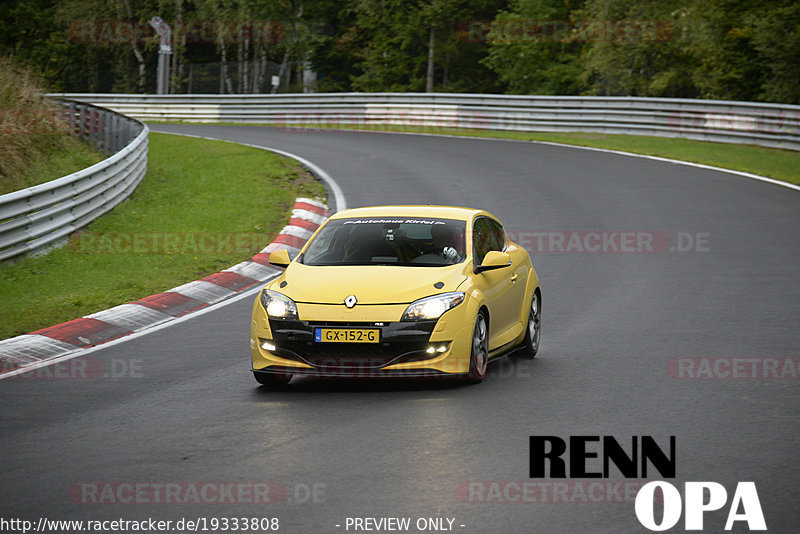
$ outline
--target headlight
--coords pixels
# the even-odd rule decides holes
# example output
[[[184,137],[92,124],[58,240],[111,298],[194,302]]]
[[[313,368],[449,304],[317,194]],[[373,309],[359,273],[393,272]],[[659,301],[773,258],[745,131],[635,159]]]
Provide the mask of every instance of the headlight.
[[[297,308],[295,304],[289,297],[274,291],[264,289],[261,294],[261,302],[269,317],[280,319],[289,319],[298,320]]]
[[[451,292],[424,298],[416,301],[407,308],[403,315],[402,320],[409,321],[431,319],[436,319],[446,312],[464,301],[464,292]]]

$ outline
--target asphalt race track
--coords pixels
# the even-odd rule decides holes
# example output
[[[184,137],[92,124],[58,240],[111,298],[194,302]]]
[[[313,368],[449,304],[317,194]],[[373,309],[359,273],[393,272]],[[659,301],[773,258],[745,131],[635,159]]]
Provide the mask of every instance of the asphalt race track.
[[[61,380],[14,378],[0,382],[1,516],[28,519],[154,519],[259,517],[279,519],[280,532],[356,532],[347,518],[411,518],[411,533],[418,518],[451,518],[455,532],[621,533],[648,532],[635,517],[633,500],[608,491],[599,501],[581,495],[572,485],[562,496],[520,493],[521,483],[561,481],[529,479],[529,436],[612,436],[627,446],[633,436],[652,436],[664,449],[675,435],[677,476],[669,481],[682,492],[685,481],[716,481],[728,490],[728,505],[704,516],[707,532],[722,532],[737,481],[754,481],[769,532],[797,532],[800,524],[800,384],[791,371],[800,356],[800,192],[717,171],[614,154],[532,143],[423,136],[206,125],[155,125],[152,130],[187,133],[277,148],[306,158],[326,170],[342,188],[349,207],[379,204],[428,203],[481,207],[495,214],[531,253],[543,287],[543,341],[536,360],[512,358],[493,364],[488,379],[476,386],[427,381],[406,382],[296,379],[285,392],[258,388],[249,371],[248,334],[252,297],[177,324],[89,354],[115,377]],[[122,484],[184,483],[181,488],[208,483],[271,483],[272,503],[249,504],[246,494],[198,503],[189,498],[167,503],[121,490]],[[773,377],[761,367],[762,357],[779,364]],[[703,379],[690,378],[690,365],[710,371]],[[624,479],[612,469],[613,482],[642,482]],[[620,232],[639,232],[625,243]],[[739,521],[734,532],[748,531]]]

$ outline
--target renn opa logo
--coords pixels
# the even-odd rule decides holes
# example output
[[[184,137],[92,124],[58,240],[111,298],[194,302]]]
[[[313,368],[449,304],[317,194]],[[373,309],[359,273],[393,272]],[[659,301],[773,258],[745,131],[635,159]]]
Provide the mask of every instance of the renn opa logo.
[[[628,450],[612,436],[587,436],[569,436],[568,441],[556,436],[530,436],[530,462],[529,469],[531,478],[609,478],[612,464],[624,478],[647,478],[650,465],[665,479],[676,477],[676,437],[670,435],[668,453],[663,450],[652,436],[633,436]],[[684,529],[694,531],[703,530],[704,514],[721,510],[728,503],[728,493],[724,486],[716,482],[685,482],[683,496],[673,484],[661,480],[645,483],[636,495],[635,506],[636,517],[643,526],[652,531],[666,531],[677,525],[684,510]],[[738,523],[745,523],[749,530],[767,530],[766,524],[754,482],[739,482],[733,494],[724,528],[728,532]],[[664,502],[660,520],[656,518],[656,502]]]

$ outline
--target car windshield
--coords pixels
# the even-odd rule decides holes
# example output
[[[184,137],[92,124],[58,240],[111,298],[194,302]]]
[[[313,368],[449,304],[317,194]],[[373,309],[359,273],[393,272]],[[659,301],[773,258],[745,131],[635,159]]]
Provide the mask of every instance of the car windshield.
[[[465,221],[420,217],[401,217],[393,218],[363,217],[330,220],[313,239],[299,261],[304,264],[313,266],[328,265],[370,265],[445,266],[462,262],[465,258]]]

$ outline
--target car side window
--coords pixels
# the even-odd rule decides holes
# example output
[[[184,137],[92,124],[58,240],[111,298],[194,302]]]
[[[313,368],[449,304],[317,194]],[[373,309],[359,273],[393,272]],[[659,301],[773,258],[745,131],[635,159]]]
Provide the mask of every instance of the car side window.
[[[496,244],[499,248],[494,248],[491,250],[495,250],[504,251],[506,248],[506,237],[502,225],[498,222],[492,219],[487,219],[492,232],[494,236],[494,240]]]
[[[505,240],[501,225],[497,224],[497,228],[499,228],[499,236],[496,228],[492,226],[493,221],[485,217],[479,217],[475,219],[473,226],[473,252],[475,265],[480,265],[486,254],[491,250],[502,251],[505,245]]]

